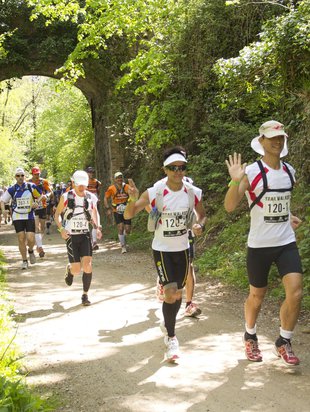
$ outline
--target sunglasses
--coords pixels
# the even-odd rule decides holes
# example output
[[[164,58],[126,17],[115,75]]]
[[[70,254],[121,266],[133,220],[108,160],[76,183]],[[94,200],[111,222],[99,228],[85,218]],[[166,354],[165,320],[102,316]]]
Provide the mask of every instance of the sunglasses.
[[[164,167],[167,167],[165,168],[171,171],[177,172],[178,171],[185,171],[187,167],[186,165],[179,165],[181,166],[175,165],[168,165]]]
[[[24,174],[18,174],[16,175],[14,176],[16,177],[24,177]]]

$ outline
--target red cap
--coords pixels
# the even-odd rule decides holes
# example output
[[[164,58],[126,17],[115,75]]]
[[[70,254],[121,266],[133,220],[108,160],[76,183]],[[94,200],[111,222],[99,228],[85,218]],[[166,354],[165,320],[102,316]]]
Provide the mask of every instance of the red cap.
[[[40,169],[37,167],[33,167],[31,173],[34,174],[39,174],[40,173]]]

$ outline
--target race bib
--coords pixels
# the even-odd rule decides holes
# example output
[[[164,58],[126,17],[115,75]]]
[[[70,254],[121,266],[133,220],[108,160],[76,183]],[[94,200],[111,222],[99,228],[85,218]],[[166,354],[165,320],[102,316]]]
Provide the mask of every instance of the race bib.
[[[126,206],[125,204],[120,204],[116,206],[116,212],[120,214],[123,214],[125,210]]]
[[[166,237],[174,237],[181,236],[185,234],[187,234],[187,227],[186,223],[187,211],[182,211],[184,212],[163,212],[161,216],[161,219],[163,231],[163,236]]]
[[[20,197],[22,198],[17,198],[16,201],[17,209],[31,209],[30,198],[28,197],[24,197],[26,198]]]
[[[282,223],[288,221],[289,217],[290,208],[290,204],[291,192],[286,192],[273,195],[266,195],[264,201],[264,223]]]
[[[71,230],[75,231],[79,231],[84,232],[88,230],[89,229],[89,225],[87,220],[84,215],[73,216],[70,221],[70,226]]]

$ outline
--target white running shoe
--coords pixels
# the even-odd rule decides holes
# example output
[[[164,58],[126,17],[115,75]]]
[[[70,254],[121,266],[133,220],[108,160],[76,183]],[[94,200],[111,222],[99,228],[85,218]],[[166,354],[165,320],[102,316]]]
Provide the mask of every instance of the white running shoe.
[[[177,337],[176,336],[172,338],[168,338],[166,356],[166,358],[168,362],[173,362],[180,358],[179,347],[179,345]]]
[[[127,253],[127,249],[126,246],[122,246],[121,252],[122,254]]]
[[[24,270],[28,269],[28,261],[26,260],[27,261],[23,261],[21,267],[22,270]]]
[[[29,260],[31,264],[35,264],[36,262],[36,258],[33,251],[30,253],[28,250],[29,254]]]

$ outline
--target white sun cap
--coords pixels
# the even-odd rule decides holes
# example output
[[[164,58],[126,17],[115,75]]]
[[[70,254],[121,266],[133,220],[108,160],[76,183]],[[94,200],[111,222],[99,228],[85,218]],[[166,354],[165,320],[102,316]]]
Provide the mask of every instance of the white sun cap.
[[[271,138],[277,136],[284,136],[284,144],[283,149],[280,154],[280,157],[284,157],[288,154],[287,141],[288,136],[284,130],[284,125],[274,120],[270,120],[262,124],[259,130],[260,135],[251,140],[251,146],[254,151],[262,155],[265,155],[264,149],[259,140],[262,137]]]
[[[17,167],[15,171],[15,175],[20,174],[26,175],[25,174],[25,172],[23,168],[21,167]]]
[[[72,177],[73,180],[75,185],[77,186],[82,185],[87,187],[89,183],[89,179],[88,175],[85,171],[79,170],[75,172]]]
[[[177,161],[181,161],[187,163],[187,161],[185,157],[181,154],[179,153],[175,153],[171,155],[164,161],[163,166],[166,166],[172,163]]]

